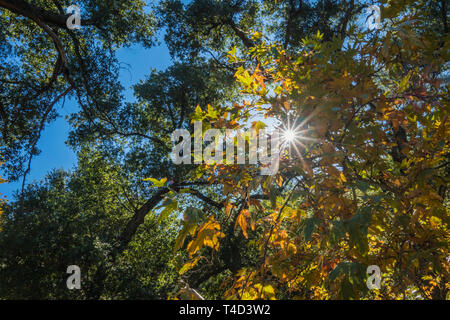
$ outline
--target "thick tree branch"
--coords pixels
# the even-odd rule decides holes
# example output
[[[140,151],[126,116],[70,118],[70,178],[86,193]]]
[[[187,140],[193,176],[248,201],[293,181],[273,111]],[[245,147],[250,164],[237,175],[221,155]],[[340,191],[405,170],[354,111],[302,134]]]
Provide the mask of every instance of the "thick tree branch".
[[[37,136],[32,145],[30,149],[30,154],[26,171],[25,170],[24,174],[21,188],[22,208],[23,210],[23,193],[26,180],[26,177],[29,172],[31,167],[31,163],[37,143],[39,140],[46,121],[49,114],[53,107],[59,100],[70,92],[73,88],[73,87],[69,86],[64,92],[57,96],[55,100],[48,106],[41,120]]]
[[[131,240],[138,228],[144,221],[145,217],[151,210],[155,208],[158,203],[163,200],[164,196],[172,190],[178,190],[184,186],[193,185],[204,185],[208,183],[201,181],[199,182],[185,182],[172,185],[170,188],[166,187],[158,189],[158,191],[138,209],[136,211],[134,215],[128,223],[121,235],[119,239],[119,253],[123,251]],[[221,205],[206,197],[196,190],[190,189],[195,192],[191,193],[208,203],[217,207]]]

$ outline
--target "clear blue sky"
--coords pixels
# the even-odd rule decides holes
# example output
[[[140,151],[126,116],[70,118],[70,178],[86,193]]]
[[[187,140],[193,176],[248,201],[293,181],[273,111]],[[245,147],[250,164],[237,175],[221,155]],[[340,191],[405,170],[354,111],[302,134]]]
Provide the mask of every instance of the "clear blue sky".
[[[78,111],[78,105],[72,101],[67,101],[61,110],[61,104],[58,105],[58,111],[62,116],[46,127],[37,146],[41,151],[40,155],[34,157],[31,164],[31,170],[27,178],[27,183],[38,180],[43,179],[50,170],[62,168],[66,170],[70,170],[76,166],[77,161],[75,153],[65,144],[70,128],[65,115]],[[163,41],[161,45],[150,49],[145,49],[140,46],[133,46],[129,48],[124,48],[119,50],[118,55],[119,61],[130,67],[120,70],[120,80],[125,89],[125,96],[126,100],[130,101],[134,99],[133,92],[131,86],[144,79],[150,72],[150,68],[154,68],[158,70],[163,70],[172,64],[168,50]],[[8,200],[13,200],[13,195],[21,186],[21,180],[17,182],[0,184],[0,193],[6,196]]]

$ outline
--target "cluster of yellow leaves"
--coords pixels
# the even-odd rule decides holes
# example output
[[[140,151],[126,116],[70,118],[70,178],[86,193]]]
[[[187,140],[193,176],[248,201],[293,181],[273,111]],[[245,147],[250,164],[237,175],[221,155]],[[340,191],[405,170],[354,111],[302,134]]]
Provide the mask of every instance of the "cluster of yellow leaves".
[[[6,198],[0,193],[0,219],[1,217],[3,212],[2,208],[2,204],[6,202]],[[0,177],[0,184],[6,183],[8,181]],[[1,161],[0,163],[0,167],[2,165]],[[1,223],[0,225],[0,232],[1,230]]]
[[[271,284],[266,284],[262,283],[256,272],[242,268],[235,276],[235,280],[232,285],[227,291],[225,295],[227,299],[231,299],[252,300],[258,299],[275,300],[276,298],[275,290]]]

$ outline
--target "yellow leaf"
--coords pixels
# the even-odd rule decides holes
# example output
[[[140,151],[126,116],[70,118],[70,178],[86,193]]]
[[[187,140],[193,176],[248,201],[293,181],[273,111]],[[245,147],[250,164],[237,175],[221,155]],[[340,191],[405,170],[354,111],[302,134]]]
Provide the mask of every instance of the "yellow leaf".
[[[235,227],[235,229],[238,223],[243,232],[244,237],[247,238],[248,238],[248,235],[246,230],[247,228],[247,222],[245,216],[244,210],[245,211],[244,209],[238,216],[236,222]]]

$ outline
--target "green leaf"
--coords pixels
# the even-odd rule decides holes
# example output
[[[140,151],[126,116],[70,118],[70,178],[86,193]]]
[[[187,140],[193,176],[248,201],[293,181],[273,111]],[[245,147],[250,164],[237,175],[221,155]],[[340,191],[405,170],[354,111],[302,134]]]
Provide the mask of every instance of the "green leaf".
[[[217,113],[213,108],[212,106],[208,104],[207,109],[207,116],[212,119],[216,119],[218,118]]]
[[[344,221],[345,229],[349,233],[350,239],[350,243],[354,246],[356,246],[361,253],[364,254],[368,252],[368,242],[367,238],[368,228],[370,224],[372,207],[363,207],[357,210],[359,212],[349,219]]]

